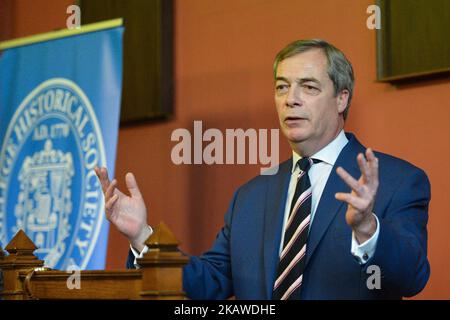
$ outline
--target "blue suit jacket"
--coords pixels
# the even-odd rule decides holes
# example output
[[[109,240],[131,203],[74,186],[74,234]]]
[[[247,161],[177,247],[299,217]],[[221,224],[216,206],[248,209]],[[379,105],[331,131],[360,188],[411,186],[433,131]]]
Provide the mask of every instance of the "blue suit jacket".
[[[356,161],[356,155],[366,150],[352,134],[346,133],[349,142],[340,154],[326,184],[311,227],[308,239],[306,262],[301,294],[302,299],[399,299],[403,296],[412,296],[421,291],[429,278],[430,269],[427,257],[427,234],[428,206],[430,198],[430,185],[424,171],[404,161],[382,153],[375,153],[379,160],[379,186],[374,208],[374,212],[380,221],[380,231],[374,256],[364,265],[360,265],[351,254],[351,230],[345,220],[346,204],[334,199],[335,192],[350,192],[350,188],[337,176],[335,169],[339,166],[344,167],[354,178],[359,178],[361,174]],[[183,287],[190,299],[225,299],[233,295],[238,299],[271,299],[276,274],[284,211],[292,164],[291,159],[280,164],[277,175],[259,175],[239,188],[235,193],[225,217],[225,224],[219,233],[211,249],[199,257],[192,256],[183,273]],[[370,290],[367,285],[368,279],[374,272],[367,267],[377,265],[381,271],[381,288]],[[128,266],[132,267],[134,258],[131,254],[128,260]]]

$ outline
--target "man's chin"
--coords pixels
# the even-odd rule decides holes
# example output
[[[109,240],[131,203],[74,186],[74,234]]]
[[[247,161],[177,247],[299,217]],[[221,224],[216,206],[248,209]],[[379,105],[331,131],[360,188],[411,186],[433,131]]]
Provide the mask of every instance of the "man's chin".
[[[309,136],[306,132],[298,130],[288,130],[283,132],[288,141],[292,143],[301,143],[307,140]]]

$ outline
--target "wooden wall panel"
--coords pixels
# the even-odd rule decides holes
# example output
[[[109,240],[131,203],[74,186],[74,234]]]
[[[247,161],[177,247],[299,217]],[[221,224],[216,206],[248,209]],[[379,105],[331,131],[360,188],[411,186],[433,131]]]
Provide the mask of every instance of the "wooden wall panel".
[[[79,0],[82,14],[82,24],[90,23],[109,19],[123,17],[125,29],[124,38],[124,72],[121,117],[121,124],[169,117],[172,113],[173,108],[173,0],[97,0],[93,1],[85,0]]]

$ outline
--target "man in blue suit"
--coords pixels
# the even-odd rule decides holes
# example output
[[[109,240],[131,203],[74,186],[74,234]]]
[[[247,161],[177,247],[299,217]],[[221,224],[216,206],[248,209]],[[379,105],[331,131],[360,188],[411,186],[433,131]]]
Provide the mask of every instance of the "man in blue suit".
[[[225,223],[210,250],[199,257],[191,257],[183,273],[183,285],[188,297],[195,299],[224,299],[234,296],[239,299],[400,299],[405,296],[413,296],[422,290],[428,281],[430,269],[427,257],[427,234],[428,206],[430,199],[430,185],[424,172],[405,161],[365,148],[354,135],[343,130],[353,92],[353,71],[350,63],[341,51],[323,40],[314,39],[292,42],[276,56],[274,67],[275,83],[275,101],[281,128],[293,151],[292,158],[280,164],[275,174],[258,176],[239,188],[235,193],[225,217]],[[152,231],[146,222],[147,212],[135,179],[131,173],[126,174],[126,182],[131,196],[125,195],[116,188],[117,180],[110,182],[105,168],[96,168],[103,188],[107,218],[129,239],[131,245],[128,266],[135,267],[135,258],[147,250],[143,244]]]

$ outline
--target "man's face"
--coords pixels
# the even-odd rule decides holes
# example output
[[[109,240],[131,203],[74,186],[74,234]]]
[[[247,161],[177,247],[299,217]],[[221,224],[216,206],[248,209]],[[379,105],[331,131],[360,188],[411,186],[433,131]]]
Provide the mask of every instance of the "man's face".
[[[294,150],[299,148],[303,156],[309,156],[321,149],[334,139],[343,127],[343,118],[342,113],[345,109],[348,93],[335,96],[333,84],[327,73],[327,58],[321,49],[313,49],[294,55],[278,63],[275,87],[275,101],[281,128]]]

